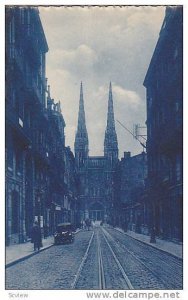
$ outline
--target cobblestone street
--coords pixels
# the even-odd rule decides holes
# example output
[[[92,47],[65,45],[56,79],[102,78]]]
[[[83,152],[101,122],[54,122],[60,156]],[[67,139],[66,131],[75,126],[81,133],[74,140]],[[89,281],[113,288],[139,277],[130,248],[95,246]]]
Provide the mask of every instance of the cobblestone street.
[[[145,244],[115,230],[107,227],[95,227],[94,230],[80,232],[76,235],[74,244],[60,245],[54,246],[34,256],[7,268],[6,271],[6,289],[182,289],[182,260]]]

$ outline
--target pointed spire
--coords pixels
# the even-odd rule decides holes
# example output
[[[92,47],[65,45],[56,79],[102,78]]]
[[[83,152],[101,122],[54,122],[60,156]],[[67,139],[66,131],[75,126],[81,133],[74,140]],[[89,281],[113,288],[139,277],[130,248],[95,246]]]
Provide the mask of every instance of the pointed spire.
[[[82,97],[83,99],[83,89],[82,82],[81,80],[80,91],[80,99]]]
[[[112,86],[111,82],[110,81],[109,90],[108,107],[107,120],[107,124],[105,133],[104,148],[104,153],[107,157],[109,153],[115,158],[119,157],[118,156],[118,147],[117,136],[115,128],[114,113],[113,103]],[[114,153],[113,155],[111,154]]]
[[[82,130],[87,131],[86,127],[85,116],[84,104],[83,93],[83,88],[82,83],[81,81],[80,90],[80,94],[79,107],[78,122],[78,130]]]
[[[107,127],[108,129],[112,127],[113,127],[115,131],[114,113],[113,104],[112,88],[111,81],[109,87],[109,92],[108,107],[107,123]]]
[[[111,82],[110,80],[109,93],[113,94],[112,93],[112,87]]]
[[[75,153],[78,149],[81,150],[86,151],[87,154],[88,152],[88,135],[86,126],[85,113],[84,106],[83,89],[83,85],[81,81],[80,90],[80,97],[79,104],[78,121],[77,130],[75,140]]]

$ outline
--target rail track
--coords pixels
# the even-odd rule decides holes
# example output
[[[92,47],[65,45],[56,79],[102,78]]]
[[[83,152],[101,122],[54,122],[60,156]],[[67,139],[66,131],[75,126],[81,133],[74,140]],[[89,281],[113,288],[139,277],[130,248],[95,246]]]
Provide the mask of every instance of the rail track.
[[[102,233],[104,238],[107,245],[110,250],[114,260],[118,267],[121,273],[122,277],[124,280],[122,288],[125,289],[134,289],[134,288],[129,279],[124,269],[112,248],[109,243],[106,236],[105,236],[104,232]]]
[[[103,228],[104,229],[102,229],[104,233],[115,247],[119,247],[118,248],[123,250],[125,256],[127,256],[132,257],[135,262],[136,262],[151,274],[158,282],[160,286],[160,288],[169,289],[175,289],[182,288],[179,284],[177,287],[177,283],[174,282],[174,275],[173,277],[174,271],[175,271],[173,267],[170,267],[168,261],[164,261],[164,265],[165,267],[163,271],[166,275],[167,270],[166,269],[168,266],[168,269],[171,274],[172,280],[165,280],[167,276],[165,278],[161,274],[161,267],[160,263],[156,262],[158,264],[155,269],[152,262],[148,263],[146,255],[145,257],[143,251],[142,254],[142,259],[138,258],[140,257],[134,253],[130,250],[128,248],[125,244],[116,237],[115,239],[107,230]],[[178,268],[180,263],[177,259],[177,266]],[[161,257],[160,258],[160,262],[162,262],[163,261]],[[144,258],[146,262],[143,261]]]
[[[92,248],[95,242],[95,251],[97,254],[96,258],[97,270],[96,275],[95,273],[97,285],[96,289],[100,290],[113,288],[113,286],[109,286],[109,281],[108,277],[111,276],[108,271],[109,269],[112,270],[116,269],[117,278],[114,274],[113,280],[117,282],[114,282],[115,287],[118,281],[121,281],[121,289],[133,289],[133,285],[131,283],[126,273],[117,256],[114,252],[108,241],[108,239],[104,233],[100,228],[96,228],[91,237],[87,248],[78,270],[75,276],[74,281],[71,286],[72,289],[79,289],[90,288],[84,285],[88,279],[92,271],[90,268],[88,261],[91,254]],[[104,261],[106,254],[108,254],[108,265],[105,264]],[[101,247],[101,241],[103,245]],[[95,265],[95,262],[92,263]],[[88,281],[91,282],[91,280]]]
[[[88,255],[91,245],[92,241],[93,241],[94,233],[93,231],[91,238],[90,238],[88,246],[82,260],[77,272],[75,276],[75,278],[72,284],[71,285],[71,289],[75,289],[81,273],[83,269],[83,267],[87,259]]]

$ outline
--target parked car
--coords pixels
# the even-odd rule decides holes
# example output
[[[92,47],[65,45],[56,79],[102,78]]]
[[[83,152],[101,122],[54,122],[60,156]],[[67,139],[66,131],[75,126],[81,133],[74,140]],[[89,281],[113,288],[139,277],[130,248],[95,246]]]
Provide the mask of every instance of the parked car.
[[[54,244],[55,244],[72,243],[74,240],[74,234],[75,234],[74,230],[74,226],[70,223],[62,223],[57,225],[57,229],[54,235]]]

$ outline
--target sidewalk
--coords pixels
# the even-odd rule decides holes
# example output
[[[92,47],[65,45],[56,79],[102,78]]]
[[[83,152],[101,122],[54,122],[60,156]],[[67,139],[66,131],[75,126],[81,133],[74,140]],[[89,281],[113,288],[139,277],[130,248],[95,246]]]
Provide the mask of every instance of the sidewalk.
[[[129,236],[144,243],[148,244],[148,245],[175,256],[181,259],[183,258],[183,245],[177,243],[164,240],[157,238],[156,239],[156,244],[150,243],[150,236],[145,235],[143,234],[139,234],[129,230],[126,232],[125,232],[120,228],[114,228],[122,233]]]
[[[5,262],[6,268],[15,264],[28,258],[53,246],[54,242],[54,238],[55,237],[51,236],[47,238],[42,240],[43,246],[38,253],[38,251],[35,251],[34,253],[33,247],[33,243],[29,242],[7,246],[5,250],[6,251],[5,255],[6,263]],[[80,230],[79,228],[75,233],[77,234]]]
[[[37,254],[38,252],[33,250],[33,243],[29,242],[26,242],[26,243],[11,245],[6,247],[6,267],[8,267],[18,262]],[[53,236],[51,236],[47,238],[42,240],[43,246],[39,251],[40,252],[52,246],[54,242],[54,240]]]

